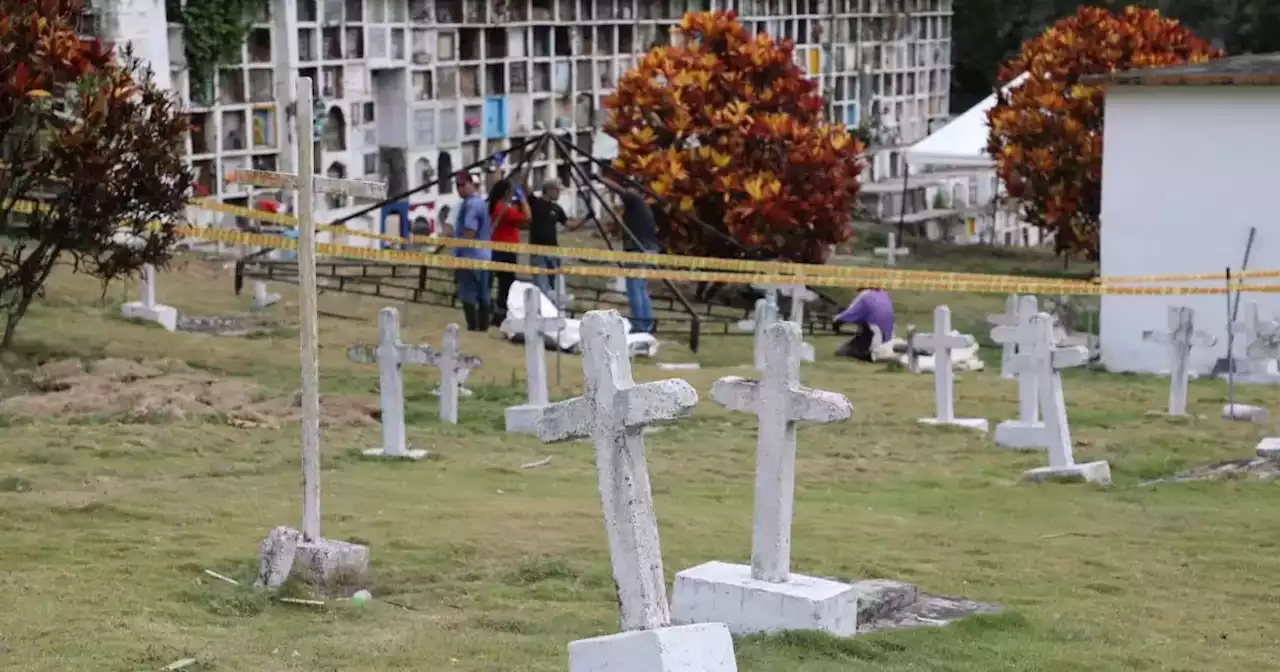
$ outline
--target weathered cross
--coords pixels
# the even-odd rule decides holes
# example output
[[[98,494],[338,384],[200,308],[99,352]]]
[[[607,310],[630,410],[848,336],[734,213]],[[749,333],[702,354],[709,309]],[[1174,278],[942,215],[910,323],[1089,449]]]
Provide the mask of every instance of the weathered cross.
[[[785,583],[790,577],[791,525],[794,499],[796,444],[796,426],[798,422],[832,423],[845,421],[851,416],[852,406],[845,396],[831,392],[813,390],[799,386],[799,348],[802,336],[799,326],[790,322],[779,322],[768,327],[764,339],[765,362],[759,382],[732,376],[719,379],[712,386],[711,397],[714,402],[733,411],[752,413],[758,417],[752,561],[752,578],[775,583]]]
[[[262,310],[278,302],[282,298],[278,293],[269,293],[266,283],[261,281],[255,281],[253,290],[253,306],[255,310]]]
[[[439,394],[440,402],[439,413],[441,421],[450,424],[457,424],[459,397],[462,382],[469,375],[470,371],[481,367],[482,363],[480,357],[460,354],[459,339],[459,327],[455,324],[450,324],[446,327],[440,351],[434,354],[427,363],[436,367],[440,373]]]
[[[176,308],[156,303],[156,270],[153,264],[144,264],[141,269],[140,288],[140,300],[125,303],[121,309],[122,316],[126,318],[154,322],[160,324],[168,331],[172,332],[177,330],[178,315]]]
[[[936,416],[920,421],[929,424],[942,424],[962,426],[983,431],[987,431],[987,421],[983,419],[956,419],[954,408],[954,377],[950,352],[954,348],[971,348],[976,344],[972,336],[952,333],[950,308],[944,305],[935,307],[933,333],[915,333],[915,347],[932,350],[934,362]]]
[[[994,327],[1012,327],[1017,325],[1019,321],[1019,297],[1015,294],[1011,294],[1006,297],[1005,311],[1000,314],[988,315],[987,322]],[[1013,379],[1017,375],[1013,372],[1011,361],[1017,350],[1016,342],[1009,341],[1002,344],[1000,376],[1005,379]]]
[[[565,320],[561,317],[543,317],[541,313],[542,293],[540,289],[534,286],[526,288],[523,302],[525,317],[519,319],[509,314],[505,319],[510,330],[521,330],[523,334],[525,353],[527,404],[532,405],[544,405],[548,403],[547,381],[545,359],[546,340],[544,334],[557,332],[565,326]]]
[[[1188,307],[1168,307],[1168,332],[1145,331],[1142,339],[1171,346],[1170,391],[1167,411],[1169,415],[1185,415],[1186,408],[1189,374],[1188,361],[1192,346],[1212,347],[1216,342],[1216,338],[1203,332],[1196,331],[1194,327],[1194,310]]]
[[[788,321],[793,322],[801,326],[802,334],[804,327],[804,312],[806,303],[817,300],[818,295],[803,285],[774,285],[756,284],[752,287],[766,292],[766,298],[774,308],[775,321],[779,312],[777,308],[777,295],[786,296],[790,302],[790,311]],[[811,362],[815,360],[815,353],[812,344],[802,342],[800,349],[801,360]]]
[[[767,329],[777,321],[777,307],[776,302],[771,302],[766,298],[761,298],[756,301],[753,322],[753,348],[754,368],[758,371],[763,371],[765,364],[764,335]]]
[[[1048,313],[1038,313],[1031,318],[1025,328],[1028,338],[1019,341],[1019,354],[1015,357],[1020,378],[1028,373],[1037,384],[1040,409],[1044,422],[1044,428],[1049,454],[1049,467],[1054,468],[1070,467],[1075,464],[1072,451],[1072,445],[1061,382],[1060,369],[1086,365],[1089,360],[1088,348],[1081,346],[1058,347],[1054,345],[1053,319]]]
[[[140,289],[142,306],[150,309],[155,307],[156,303],[156,269],[154,265],[150,264],[144,264],[141,273],[141,284]]]
[[[670,626],[670,620],[657,525],[644,449],[643,429],[653,422],[672,419],[688,414],[698,403],[698,393],[686,382],[677,378],[636,385],[633,381],[623,318],[615,311],[588,311],[582,323],[584,386],[583,396],[548,405],[537,425],[537,435],[544,443],[590,437],[594,444],[598,481],[623,631],[648,630]]]
[[[1273,360],[1280,357],[1280,322],[1273,320],[1264,320],[1260,318],[1257,302],[1249,302],[1245,307],[1243,319],[1237,321],[1231,326],[1234,332],[1243,335],[1246,339],[1246,357],[1252,360]]]
[[[909,254],[909,250],[904,247],[897,247],[896,233],[889,233],[887,236],[887,246],[875,248],[872,252],[876,255],[885,257],[886,265],[895,267],[898,254],[904,256]]]
[[[229,178],[232,182],[283,190],[289,189],[298,191],[297,221],[299,234],[297,247],[300,301],[300,325],[302,388],[303,539],[308,542],[319,540],[319,474],[319,390],[315,223],[313,216],[313,199],[316,192],[374,199],[386,198],[386,185],[381,183],[314,176],[313,144],[305,140],[312,137],[313,127],[312,80],[306,77],[297,79],[295,137],[299,139],[297,157],[298,174],[291,174],[252,170],[233,173]]]
[[[1018,358],[1039,336],[1031,321],[1037,314],[1037,300],[1035,296],[1025,295],[1019,298],[1016,324],[997,326],[990,331],[991,340],[999,344],[1012,344],[1018,352],[1010,358],[1009,370],[1018,378],[1018,398],[1019,412],[1017,420],[1002,423],[997,427],[996,443],[1017,448],[1035,448],[1044,446],[1044,441],[1041,437],[1039,383],[1036,378],[1038,371],[1029,367],[1026,358]]]
[[[424,450],[408,450],[405,436],[403,383],[401,372],[401,364],[430,364],[437,355],[428,345],[407,345],[399,339],[399,313],[396,308],[388,307],[381,310],[379,316],[379,339],[377,345],[352,345],[347,350],[347,358],[355,363],[377,364],[379,369],[379,385],[383,442],[382,448],[364,450],[366,456],[422,460],[428,453]]]

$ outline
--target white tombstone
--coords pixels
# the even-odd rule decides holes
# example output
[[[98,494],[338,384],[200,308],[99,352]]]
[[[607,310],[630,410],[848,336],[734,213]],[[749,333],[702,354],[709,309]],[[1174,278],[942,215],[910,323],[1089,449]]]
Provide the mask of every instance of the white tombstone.
[[[643,430],[652,423],[687,415],[698,402],[698,394],[685,380],[671,379],[637,385],[633,381],[627,347],[625,322],[616,311],[589,311],[582,322],[584,386],[583,396],[548,405],[537,425],[537,435],[544,443],[586,437],[593,439],[599,488],[620,615],[621,633],[572,642],[569,646],[569,672],[737,672],[731,635],[723,623],[672,627],[667,600],[658,531],[644,449]]]
[[[256,310],[262,310],[280,301],[281,297],[278,293],[269,293],[266,283],[261,281],[255,281],[253,289],[253,308]]]
[[[1044,423],[1040,420],[1039,383],[1035,378],[1037,371],[1027,367],[1026,360],[1015,355],[1010,360],[1010,369],[1017,377],[1019,414],[1017,419],[1005,421],[998,424],[995,431],[995,441],[997,445],[1018,450],[1041,450],[1048,446]],[[1019,299],[1016,324],[997,326],[990,333],[992,340],[1001,345],[1012,344],[1019,354],[1038,336],[1031,320],[1038,314],[1036,296],[1023,295]]]
[[[140,288],[141,300],[125,303],[122,308],[121,315],[127,319],[134,319],[158,324],[168,331],[173,332],[177,330],[178,313],[176,309],[156,302],[156,268],[151,264],[144,264],[141,273]]]
[[[231,181],[274,189],[292,189],[298,192],[297,216],[299,235],[297,247],[300,303],[300,346],[301,374],[303,523],[295,557],[302,565],[301,576],[325,590],[351,589],[361,581],[368,568],[368,547],[358,544],[320,538],[320,404],[318,358],[319,351],[316,269],[316,227],[313,215],[314,192],[380,199],[386,196],[386,184],[315,176],[312,142],[302,142],[297,144],[297,175],[259,171],[239,171],[231,176]],[[313,131],[312,80],[303,76],[296,81],[295,137],[310,138]],[[276,570],[268,575],[280,576],[280,563],[268,554],[274,549],[287,548],[285,544],[263,542],[260,566],[274,566]]]
[[[887,266],[896,266],[897,257],[900,255],[904,256],[909,254],[909,250],[904,247],[898,247],[895,233],[889,233],[887,237],[887,246],[875,248],[873,251],[876,256],[881,256],[885,257],[885,262]]]
[[[529,286],[525,291],[523,304],[524,318],[517,318],[509,313],[502,328],[504,332],[511,331],[523,331],[525,355],[527,402],[522,405],[510,407],[505,410],[505,428],[507,433],[534,433],[543,410],[549,404],[545,358],[546,340],[544,334],[557,332],[565,326],[565,320],[560,317],[543,317],[541,313],[542,293],[537,287]]]
[[[772,303],[766,298],[761,298],[756,301],[753,323],[753,366],[758,371],[763,371],[765,364],[765,341],[764,336],[768,328],[777,321],[777,309],[776,302]]]
[[[679,572],[674,579],[672,606],[674,623],[725,623],[734,635],[791,630],[816,630],[842,637],[857,633],[857,598],[854,588],[844,583],[790,573],[791,528],[795,485],[796,429],[799,422],[834,423],[849,419],[853,407],[844,395],[801,387],[799,381],[801,330],[795,323],[783,322],[772,325],[766,333],[766,365],[759,381],[727,376],[715,382],[711,392],[713,401],[733,411],[751,413],[758,417],[753,533],[751,566],[714,561]]]
[[[1168,332],[1147,331],[1143,335],[1143,339],[1170,346],[1171,353],[1170,372],[1170,390],[1167,413],[1171,415],[1185,415],[1189,377],[1188,359],[1193,346],[1210,347],[1216,344],[1216,338],[1203,332],[1196,331],[1194,327],[1194,311],[1188,307],[1170,307],[1168,314]]]
[[[1085,365],[1089,360],[1089,348],[1082,346],[1054,346],[1053,317],[1043,312],[1032,318],[1029,327],[1036,336],[1019,343],[1018,368],[1020,372],[1033,371],[1039,388],[1039,401],[1048,443],[1049,466],[1031,469],[1024,473],[1024,479],[1035,481],[1083,481],[1101,484],[1111,484],[1109,463],[1101,461],[1080,464],[1074,461],[1071,439],[1061,381],[1060,369]]]
[[[427,456],[426,450],[408,448],[405,435],[403,382],[400,368],[404,364],[426,364],[432,361],[436,353],[426,345],[407,345],[399,339],[399,313],[396,308],[388,307],[381,310],[379,316],[379,340],[377,345],[353,345],[347,349],[347,358],[355,363],[377,364],[379,371],[379,385],[383,447],[365,450],[363,454],[372,457],[420,460]]]
[[[954,408],[954,377],[951,355],[952,348],[974,348],[975,342],[972,336],[959,334],[952,331],[950,310],[947,306],[936,306],[934,314],[934,332],[915,335],[915,346],[932,349],[934,361],[935,395],[936,416],[932,418],[923,418],[918,421],[923,424],[955,426],[987,433],[989,427],[987,419],[969,418],[956,418]]]
[[[441,421],[448,424],[457,424],[458,405],[463,383],[469,375],[471,370],[480,368],[482,363],[479,357],[461,354],[459,343],[459,328],[457,324],[447,324],[440,351],[427,363],[434,366],[439,370],[440,380],[438,387],[439,405],[439,416]]]
[[[1010,294],[1006,299],[1005,313],[987,316],[987,322],[994,327],[1012,327],[1018,325],[1019,298],[1017,294]],[[1012,368],[1012,357],[1017,352],[1015,342],[1010,341],[1002,344],[1001,363],[1000,374],[1002,378],[1011,380],[1017,377]]]
[[[803,285],[779,285],[753,284],[752,287],[765,292],[766,299],[773,308],[775,317],[779,314],[777,307],[777,295],[787,296],[791,302],[789,320],[801,326],[802,335],[804,330],[804,312],[806,303],[817,300],[818,295]],[[810,362],[815,361],[815,350],[812,344],[803,341],[800,346],[800,353],[801,361]],[[754,328],[754,323],[750,326]]]

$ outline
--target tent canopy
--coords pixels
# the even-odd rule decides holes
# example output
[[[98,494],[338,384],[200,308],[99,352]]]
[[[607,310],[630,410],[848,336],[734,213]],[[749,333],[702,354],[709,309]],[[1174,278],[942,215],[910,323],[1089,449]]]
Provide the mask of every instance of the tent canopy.
[[[937,166],[985,168],[995,165],[986,150],[989,134],[987,114],[996,104],[996,95],[992,94],[979,103],[911,147],[906,152],[906,162],[913,167],[924,167]],[[1028,75],[1024,73],[1002,88],[1006,92],[1022,83]]]

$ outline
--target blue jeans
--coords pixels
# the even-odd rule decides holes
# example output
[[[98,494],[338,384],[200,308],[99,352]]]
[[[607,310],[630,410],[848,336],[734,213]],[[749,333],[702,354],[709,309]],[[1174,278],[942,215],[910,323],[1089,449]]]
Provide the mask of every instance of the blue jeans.
[[[539,274],[534,276],[533,281],[536,286],[548,297],[554,296],[554,285],[555,275],[549,274]],[[538,255],[531,256],[531,265],[535,267],[556,270],[560,268],[560,259],[557,257]]]
[[[486,306],[490,303],[490,291],[489,271],[465,269],[455,269],[456,292],[458,300],[464,303],[475,303]]]
[[[647,287],[647,279],[641,278],[626,277],[624,282],[629,305],[633,332],[651,332],[654,327],[653,314],[650,297]]]

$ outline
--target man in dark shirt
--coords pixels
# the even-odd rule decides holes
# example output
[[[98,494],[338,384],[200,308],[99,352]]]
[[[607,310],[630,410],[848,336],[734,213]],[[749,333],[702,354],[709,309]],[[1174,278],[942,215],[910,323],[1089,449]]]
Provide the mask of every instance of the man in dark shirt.
[[[658,250],[656,239],[656,225],[654,215],[648,203],[638,189],[629,186],[625,187],[602,175],[600,181],[620,196],[623,207],[623,251],[655,254]],[[646,279],[641,277],[626,277],[625,282],[632,323],[632,332],[651,333],[655,325]],[[634,268],[643,267],[634,264]]]
[[[569,232],[579,228],[571,223],[562,207],[558,203],[561,193],[561,186],[557,180],[551,179],[541,184],[541,196],[534,196],[530,198],[529,204],[531,212],[529,243],[535,245],[558,246],[558,228],[564,225]],[[531,264],[536,267],[554,270],[560,268],[560,257],[545,255],[531,255]],[[539,274],[534,277],[534,282],[547,297],[554,297],[554,274]]]

